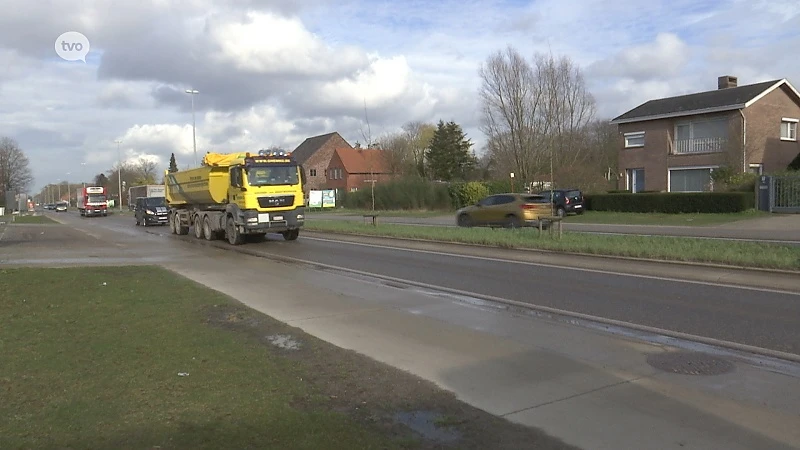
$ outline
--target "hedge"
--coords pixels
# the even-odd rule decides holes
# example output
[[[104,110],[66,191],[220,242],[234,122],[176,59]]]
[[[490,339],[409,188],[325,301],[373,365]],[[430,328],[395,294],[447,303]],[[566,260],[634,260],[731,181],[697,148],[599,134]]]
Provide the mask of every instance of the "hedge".
[[[705,192],[701,193],[641,193],[631,194],[623,193],[585,195],[587,209],[598,211],[653,213],[732,213],[746,211],[755,207],[755,200],[753,192]]]

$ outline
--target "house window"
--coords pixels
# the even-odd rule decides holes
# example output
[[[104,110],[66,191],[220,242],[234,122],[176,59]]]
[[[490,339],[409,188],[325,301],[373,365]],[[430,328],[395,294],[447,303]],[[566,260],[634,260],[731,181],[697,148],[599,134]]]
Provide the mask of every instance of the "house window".
[[[797,125],[800,120],[796,119],[788,118],[782,118],[780,136],[781,140],[792,141],[797,141]]]
[[[679,154],[708,153],[723,151],[726,143],[728,134],[729,122],[727,118],[717,118],[719,119],[698,120],[676,124],[673,145],[673,154]]]
[[[350,190],[350,192],[357,192],[358,190],[358,188],[356,187],[352,187]]]
[[[762,175],[763,173],[763,164],[758,163],[760,164],[749,164],[749,172],[758,175]]]
[[[317,174],[317,170],[315,169],[310,169],[310,176],[316,176]]]
[[[625,144],[625,148],[632,148],[643,147],[644,145],[645,132],[633,132],[624,134]]]
[[[715,167],[701,167],[699,168],[691,168],[669,169],[669,192],[704,192],[711,191],[713,187],[711,175]]]
[[[637,193],[645,190],[645,170],[642,168],[637,168],[635,169],[626,169],[626,189],[627,189],[634,193]]]

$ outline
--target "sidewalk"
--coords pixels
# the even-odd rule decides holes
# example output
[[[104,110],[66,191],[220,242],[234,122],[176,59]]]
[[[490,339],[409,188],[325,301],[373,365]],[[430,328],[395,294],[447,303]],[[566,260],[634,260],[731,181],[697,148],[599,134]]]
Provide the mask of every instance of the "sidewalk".
[[[541,428],[564,441],[588,449],[713,449],[800,448],[800,367],[772,365],[729,358],[717,361],[708,356],[699,370],[720,369],[720,375],[683,375],[658,369],[647,362],[647,354],[676,354],[668,347],[644,343],[543,318],[523,316],[465,299],[460,299],[407,286],[388,286],[372,280],[359,280],[346,275],[275,262],[218,249],[214,257],[163,263],[167,268],[227,294],[260,311],[343,348],[351,349],[432,381],[456,393],[462,400],[509,420]]]

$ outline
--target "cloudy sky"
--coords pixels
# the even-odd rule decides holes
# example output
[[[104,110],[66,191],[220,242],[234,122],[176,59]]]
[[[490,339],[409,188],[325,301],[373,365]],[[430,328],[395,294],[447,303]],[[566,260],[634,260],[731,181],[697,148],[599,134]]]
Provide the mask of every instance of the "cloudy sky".
[[[181,168],[193,162],[190,87],[200,91],[195,97],[198,154],[256,149],[277,145],[292,150],[307,137],[338,130],[349,142],[363,141],[361,131],[366,108],[373,137],[395,131],[408,120],[454,120],[463,126],[478,148],[486,141],[478,129],[477,98],[479,65],[493,52],[511,44],[527,56],[539,51],[568,56],[582,67],[602,118],[611,118],[651,98],[715,89],[718,75],[737,75],[741,84],[784,78],[800,86],[800,11],[795,0],[671,1],[605,0],[441,0],[435,1],[225,0],[119,0],[53,1],[5,0],[0,22],[0,76],[0,135],[15,138],[31,159],[36,189],[55,180],[85,181],[116,163],[118,138],[123,159],[135,159],[143,155],[159,159],[162,169],[173,151]],[[81,31],[91,43],[86,62],[62,60],[55,52],[55,40],[66,31]]]

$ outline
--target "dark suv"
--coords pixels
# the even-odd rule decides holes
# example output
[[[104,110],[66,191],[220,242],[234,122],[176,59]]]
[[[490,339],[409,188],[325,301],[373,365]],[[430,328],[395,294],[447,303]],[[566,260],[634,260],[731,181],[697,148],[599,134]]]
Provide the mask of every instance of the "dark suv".
[[[166,225],[168,222],[168,208],[164,197],[137,197],[134,212],[137,226],[142,225],[146,226],[151,225]]]
[[[555,189],[551,191],[548,190],[538,193],[550,201],[550,196],[552,191],[553,197],[552,202],[555,210],[555,214],[560,217],[564,217],[569,213],[582,214],[585,208],[583,194],[579,189]]]

